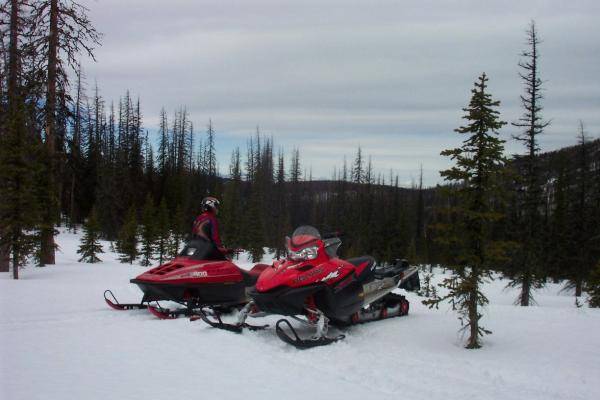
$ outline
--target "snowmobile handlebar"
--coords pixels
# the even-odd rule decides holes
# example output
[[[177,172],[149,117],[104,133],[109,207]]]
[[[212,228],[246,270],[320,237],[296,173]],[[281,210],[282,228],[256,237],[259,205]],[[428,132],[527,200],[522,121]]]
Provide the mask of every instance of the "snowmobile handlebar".
[[[339,238],[343,237],[344,235],[344,233],[340,231],[332,231],[334,232],[329,232],[325,233],[322,235],[322,239]]]
[[[219,250],[222,254],[228,255],[237,254],[244,252],[245,250],[241,248],[223,248],[225,247],[219,248]]]

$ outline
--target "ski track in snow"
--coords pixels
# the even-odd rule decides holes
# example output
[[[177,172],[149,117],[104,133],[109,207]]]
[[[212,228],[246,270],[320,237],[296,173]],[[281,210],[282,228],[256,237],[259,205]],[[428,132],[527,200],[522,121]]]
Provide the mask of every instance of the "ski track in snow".
[[[347,339],[329,346],[300,351],[280,341],[272,329],[236,334],[211,328],[199,321],[157,319],[145,310],[117,311],[107,307],[101,294],[109,287],[121,302],[138,302],[142,293],[128,281],[146,268],[119,263],[105,242],[100,264],[78,264],[76,251],[80,235],[63,232],[57,237],[60,248],[57,266],[22,269],[20,282],[11,281],[9,274],[0,274],[0,400],[61,399],[172,399],[177,398],[218,399],[326,399],[545,399],[591,400],[600,398],[600,310],[575,307],[573,297],[560,291],[562,286],[551,284],[535,294],[539,306],[524,308],[512,306],[518,291],[503,289],[507,281],[497,280],[486,285],[485,291],[491,301],[481,322],[495,333],[484,339],[484,348],[475,351],[464,349],[456,315],[445,307],[429,311],[415,294],[408,294],[412,309],[408,317],[391,319],[352,327],[344,331]],[[270,316],[253,321],[273,325],[279,317]],[[246,269],[252,266],[246,259],[238,263]],[[441,280],[441,271],[437,271],[434,281]]]

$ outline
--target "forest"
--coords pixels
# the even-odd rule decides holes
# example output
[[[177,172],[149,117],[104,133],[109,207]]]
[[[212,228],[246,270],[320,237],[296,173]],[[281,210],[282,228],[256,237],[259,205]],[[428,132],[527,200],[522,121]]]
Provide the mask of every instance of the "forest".
[[[588,291],[591,306],[600,306],[600,140],[592,138],[582,122],[569,133],[576,145],[550,152],[540,152],[540,141],[549,122],[542,117],[543,99],[537,48],[540,42],[534,22],[527,29],[528,46],[523,51],[519,65],[523,87],[521,98],[523,113],[518,121],[502,121],[500,104],[487,93],[487,75],[478,77],[464,112],[469,124],[456,129],[457,134],[471,135],[461,148],[442,152],[457,164],[441,174],[445,181],[434,187],[424,187],[422,177],[410,187],[401,187],[399,175],[374,174],[373,163],[377,163],[358,146],[354,158],[332,170],[330,180],[313,180],[309,161],[302,158],[301,148],[282,149],[272,135],[265,135],[258,128],[231,154],[226,175],[219,174],[215,145],[219,127],[210,120],[196,126],[185,106],[160,112],[158,132],[144,125],[143,100],[124,89],[121,99],[103,99],[101,85],[90,87],[80,66],[80,57],[92,57],[102,37],[87,17],[86,9],[74,3],[54,0],[10,0],[1,4],[0,111],[0,234],[2,239],[0,270],[18,275],[19,269],[31,260],[40,267],[54,264],[57,227],[85,230],[84,249],[94,245],[100,238],[111,241],[126,263],[153,265],[175,255],[190,231],[202,198],[210,194],[221,200],[220,218],[225,244],[248,250],[257,262],[268,248],[280,256],[285,253],[284,238],[296,227],[308,223],[324,231],[337,230],[345,233],[341,256],[372,255],[382,263],[405,257],[415,264],[438,265],[455,270],[460,279],[478,281],[491,272],[501,272],[522,290],[517,303],[524,306],[534,303],[535,290],[550,280],[565,280],[577,298]],[[514,139],[523,143],[523,154],[506,157],[498,132],[514,132]],[[88,252],[83,261],[98,261],[97,251]]]

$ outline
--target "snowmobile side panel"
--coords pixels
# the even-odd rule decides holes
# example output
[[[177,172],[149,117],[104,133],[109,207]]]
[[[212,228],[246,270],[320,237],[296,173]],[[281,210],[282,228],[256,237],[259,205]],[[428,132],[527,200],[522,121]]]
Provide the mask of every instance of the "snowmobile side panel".
[[[268,292],[259,292],[256,288],[250,289],[248,293],[255,303],[259,310],[265,312],[273,314],[278,314],[291,316],[301,314],[303,314],[306,306],[306,300],[308,297],[326,289],[325,284],[313,284],[313,285],[297,288],[289,288],[285,287],[276,289]]]
[[[201,305],[211,305],[225,303],[244,303],[246,299],[246,287],[243,281],[237,282],[217,284],[206,284],[200,285],[192,283],[182,284],[172,284],[164,282],[152,282],[136,279],[129,281],[140,287],[148,301],[167,300],[178,302],[189,300]]]
[[[335,319],[343,319],[359,311],[364,303],[363,286],[358,280],[352,277],[352,282],[344,286],[341,290],[337,291],[329,287],[319,292],[315,296],[315,302],[318,308],[326,314],[330,318]]]

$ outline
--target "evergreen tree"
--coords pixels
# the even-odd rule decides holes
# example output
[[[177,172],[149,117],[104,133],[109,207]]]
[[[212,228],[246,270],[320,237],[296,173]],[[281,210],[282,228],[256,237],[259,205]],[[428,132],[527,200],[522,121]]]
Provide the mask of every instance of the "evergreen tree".
[[[178,255],[182,242],[191,230],[191,224],[186,223],[185,215],[181,206],[178,206],[174,215],[171,221],[172,235],[172,239],[170,244],[168,248],[168,253],[169,257],[174,258]]]
[[[92,263],[100,262],[102,260],[96,255],[104,253],[102,246],[99,241],[100,237],[100,227],[97,218],[97,214],[95,208],[92,208],[89,216],[84,226],[84,236],[83,236],[77,253],[81,255],[79,262]]]
[[[567,160],[561,154],[557,161],[557,177],[554,186],[554,194],[553,198],[554,206],[552,214],[550,218],[550,236],[548,242],[546,254],[548,258],[548,273],[557,280],[567,278],[567,274],[573,262],[573,257],[570,253],[573,246],[568,220],[569,216],[568,204],[569,194],[569,180],[567,170]]]
[[[416,206],[416,217],[415,242],[415,252],[417,255],[419,262],[425,259],[424,230],[425,223],[424,216],[425,218],[424,201],[423,178],[423,167],[421,164],[420,168],[419,179],[419,183],[417,188],[418,192],[418,196]]]
[[[165,257],[169,250],[171,239],[171,235],[167,205],[164,199],[160,203],[156,217],[156,239],[155,254],[160,265],[162,265]]]
[[[591,272],[588,280],[586,286],[586,290],[589,296],[588,302],[590,307],[595,308],[600,308],[600,261],[596,266]]]
[[[535,23],[532,21],[527,32],[527,40],[530,48],[522,52],[523,61],[518,62],[522,71],[520,75],[525,87],[525,94],[521,96],[521,101],[524,112],[521,118],[512,125],[520,128],[524,131],[514,138],[524,143],[527,153],[524,157],[524,168],[519,186],[523,186],[523,211],[520,220],[522,227],[515,231],[521,234],[515,238],[520,244],[520,248],[516,254],[517,276],[509,285],[515,287],[520,286],[521,292],[518,302],[522,306],[529,306],[532,300],[532,290],[541,286],[544,282],[540,278],[542,268],[541,220],[539,213],[542,203],[541,180],[538,162],[539,144],[538,137],[549,123],[544,121],[541,114],[542,108],[542,82],[539,72],[539,53],[538,46],[540,42],[536,29]]]
[[[446,299],[454,299],[457,303],[459,318],[469,332],[467,348],[480,348],[480,336],[491,333],[479,324],[482,316],[479,308],[487,304],[488,300],[480,289],[481,284],[492,277],[490,271],[503,254],[503,244],[491,238],[491,226],[502,217],[495,210],[495,203],[501,197],[498,178],[503,166],[503,141],[497,137],[498,131],[505,123],[499,120],[499,113],[495,108],[499,106],[499,101],[493,101],[491,95],[486,91],[488,78],[483,73],[475,84],[469,106],[463,109],[466,113],[464,117],[470,123],[455,130],[457,133],[469,135],[462,147],[443,151],[442,155],[450,157],[456,164],[449,169],[441,172],[445,180],[456,185],[451,189],[459,200],[458,205],[448,210],[454,216],[454,223],[440,226],[441,239],[446,244],[456,249],[455,257],[450,260],[453,276],[444,280],[440,286],[448,289],[448,294],[439,298],[426,301],[431,307]],[[456,278],[456,285],[452,283],[452,278]]]
[[[118,239],[116,243],[116,249],[119,254],[119,260],[122,262],[127,262],[131,264],[136,260],[139,254],[137,249],[138,241],[138,226],[135,208],[131,206],[128,212],[125,220],[119,232]]]
[[[352,179],[354,183],[358,183],[359,184],[363,183],[364,179],[364,160],[362,154],[362,150],[359,146],[355,160],[354,165],[352,172]]]
[[[223,223],[223,239],[231,246],[239,246],[243,242],[241,224],[243,214],[242,201],[242,176],[240,154],[239,148],[236,148],[233,152],[231,157],[229,181],[225,184],[220,215]]]
[[[71,138],[69,142],[69,151],[67,157],[67,166],[70,173],[69,204],[68,216],[71,228],[76,229],[76,223],[81,220],[81,214],[80,206],[82,202],[82,188],[84,183],[82,175],[83,165],[82,142],[82,130],[84,98],[85,97],[84,90],[83,73],[79,65],[76,75],[77,79],[76,92],[74,103],[75,110],[72,121]]]
[[[575,288],[575,296],[578,297],[582,295],[584,282],[588,279],[589,274],[595,264],[592,246],[593,236],[592,227],[590,223],[592,218],[590,203],[591,199],[590,155],[588,153],[588,140],[584,128],[583,122],[580,121],[578,140],[576,163],[577,163],[573,194],[575,198],[571,202],[572,207],[571,218],[572,226],[570,230],[573,234],[573,238],[572,245],[575,252],[573,259],[569,286]]]
[[[8,88],[6,110],[3,106],[0,124],[0,202],[0,247],[3,251],[2,257],[12,256],[13,279],[19,279],[19,270],[27,256],[34,251],[40,219],[40,209],[36,191],[36,180],[41,171],[39,160],[41,152],[33,135],[29,133],[26,111],[25,95],[22,79],[22,71],[23,59],[20,44],[22,40],[23,24],[23,1],[11,0],[10,5],[9,39],[8,59],[7,84]]]
[[[275,257],[278,258],[284,255],[286,251],[285,244],[283,239],[291,230],[287,197],[285,173],[285,162],[282,149],[278,156],[278,164],[274,192],[273,197],[275,201],[273,209],[274,213],[275,226],[272,228],[275,233]]]
[[[46,0],[33,1],[33,28],[32,37],[36,39],[33,43],[39,54],[43,54],[46,76],[44,126],[46,173],[46,179],[43,186],[44,196],[43,222],[41,232],[40,261],[42,265],[55,263],[54,225],[56,224],[59,213],[59,197],[61,193],[60,173],[62,166],[64,138],[61,129],[61,117],[65,111],[69,82],[67,68],[78,69],[77,60],[82,52],[93,58],[93,46],[99,43],[100,36],[92,25],[86,13],[87,9],[72,1]]]
[[[244,222],[245,227],[246,225],[246,239],[245,248],[250,253],[252,262],[259,262],[262,258],[264,254],[264,250],[263,247],[265,243],[260,205],[260,199],[258,191],[253,191],[250,196],[249,202],[247,207]]]
[[[207,126],[206,137],[206,143],[204,147],[205,153],[204,157],[205,167],[205,172],[207,176],[208,180],[208,190],[213,194],[215,190],[217,170],[216,158],[215,141],[215,133],[213,125],[210,119]]]
[[[152,198],[148,194],[142,213],[142,217],[141,224],[142,224],[140,236],[141,248],[141,265],[146,267],[152,264],[155,249],[158,229],[157,224],[156,213]]]

